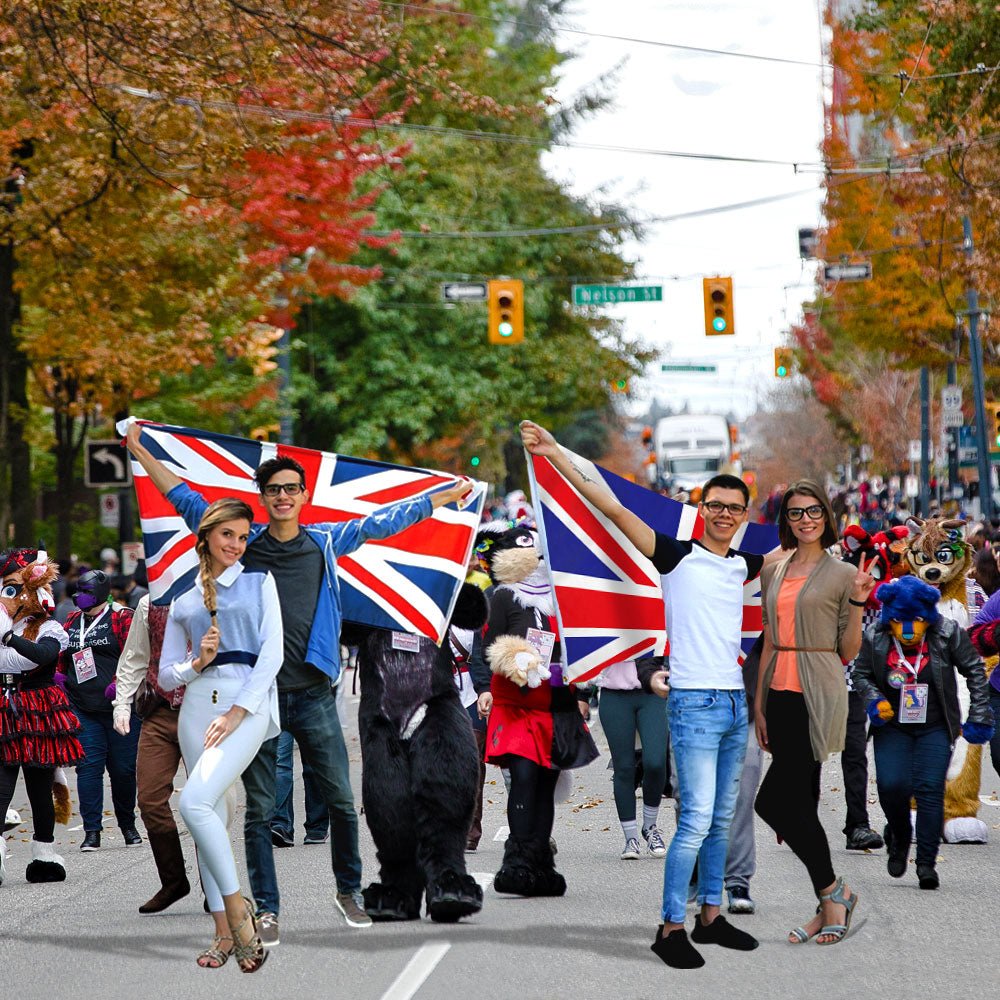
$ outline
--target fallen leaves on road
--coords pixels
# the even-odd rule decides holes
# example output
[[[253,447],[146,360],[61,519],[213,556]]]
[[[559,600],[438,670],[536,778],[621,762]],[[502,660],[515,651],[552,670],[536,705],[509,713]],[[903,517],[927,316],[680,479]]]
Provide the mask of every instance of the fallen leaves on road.
[[[572,808],[572,813],[578,813],[584,810],[592,809],[602,804],[604,800],[600,798],[591,798]]]

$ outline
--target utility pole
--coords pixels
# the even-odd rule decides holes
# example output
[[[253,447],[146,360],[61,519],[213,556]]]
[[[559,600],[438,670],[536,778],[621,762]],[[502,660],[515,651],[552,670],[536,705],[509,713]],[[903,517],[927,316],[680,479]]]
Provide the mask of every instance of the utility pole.
[[[982,346],[978,328],[980,314],[977,291],[974,282],[970,279],[967,295],[967,313],[969,326],[970,356],[976,417],[979,484],[979,494],[982,516],[987,520],[993,516],[992,477],[985,408],[984,368]],[[967,259],[971,263],[974,251],[972,224],[968,215],[963,217],[963,246]]]
[[[953,427],[948,429],[948,471],[949,499],[957,500],[961,494],[957,492],[959,485],[959,464],[958,460],[959,436],[958,428]],[[952,386],[957,386],[957,363],[953,360],[947,365],[947,385]],[[957,342],[955,353],[957,357],[960,341]]]
[[[920,477],[919,497],[920,517],[927,518],[930,507],[929,471],[930,461],[930,399],[929,370],[927,366],[922,366],[920,370],[920,404],[921,426]]]

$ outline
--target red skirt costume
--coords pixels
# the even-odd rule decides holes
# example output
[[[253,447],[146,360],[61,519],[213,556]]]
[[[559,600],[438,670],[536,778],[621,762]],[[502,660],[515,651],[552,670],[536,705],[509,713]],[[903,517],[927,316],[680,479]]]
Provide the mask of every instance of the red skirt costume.
[[[56,660],[50,664],[17,673],[5,673],[0,661],[0,765],[51,768],[73,766],[83,759],[84,752],[77,735],[81,727],[64,691],[54,683]],[[49,619],[39,629],[37,639],[54,638],[65,644],[65,632],[57,622]]]

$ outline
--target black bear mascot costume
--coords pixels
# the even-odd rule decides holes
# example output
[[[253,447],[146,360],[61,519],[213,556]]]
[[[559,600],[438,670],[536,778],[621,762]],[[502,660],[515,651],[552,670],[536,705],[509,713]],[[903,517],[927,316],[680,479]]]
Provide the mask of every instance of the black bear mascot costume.
[[[362,891],[366,910],[373,920],[418,920],[425,891],[427,914],[436,922],[453,922],[481,910],[484,891],[466,871],[464,852],[478,794],[479,754],[470,719],[460,700],[455,680],[456,658],[450,639],[452,629],[479,630],[486,623],[487,605],[481,589],[463,583],[445,638],[439,648],[430,638],[346,625],[341,641],[358,647],[358,668],[361,681],[359,724],[362,755],[362,798],[365,816],[377,849],[381,878]]]

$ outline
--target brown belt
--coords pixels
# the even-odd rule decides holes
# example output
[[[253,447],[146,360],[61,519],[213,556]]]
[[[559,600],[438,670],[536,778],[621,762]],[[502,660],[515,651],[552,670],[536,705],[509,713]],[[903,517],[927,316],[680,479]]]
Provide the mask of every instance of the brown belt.
[[[836,653],[838,650],[827,648],[806,647],[788,646],[779,646],[774,647],[775,650],[780,651],[830,653]]]

